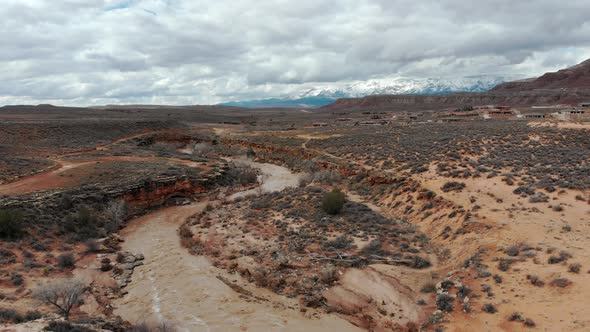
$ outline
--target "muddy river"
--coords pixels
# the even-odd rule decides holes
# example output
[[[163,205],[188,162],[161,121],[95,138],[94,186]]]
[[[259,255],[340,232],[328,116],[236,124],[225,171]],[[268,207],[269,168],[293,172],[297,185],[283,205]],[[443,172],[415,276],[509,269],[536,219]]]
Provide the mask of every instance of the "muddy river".
[[[268,301],[256,301],[240,295],[217,278],[221,276],[238,283],[242,282],[241,277],[229,274],[224,270],[216,268],[204,257],[190,255],[187,250],[181,247],[177,230],[186,218],[204,209],[207,203],[201,202],[190,205],[166,208],[134,220],[121,232],[124,238],[123,249],[135,253],[143,253],[145,257],[145,265],[136,268],[131,282],[127,287],[128,294],[114,303],[116,309],[114,313],[132,322],[153,322],[164,321],[172,323],[179,331],[338,331],[360,331],[356,327],[335,315],[319,314],[309,311],[304,314],[297,310],[294,300],[278,296],[264,289],[253,289],[256,295],[268,299]],[[260,170],[261,188],[232,195],[231,199],[243,195],[282,190],[298,184],[301,174],[293,174],[286,168],[270,164],[257,163],[243,159],[235,162],[246,163]]]

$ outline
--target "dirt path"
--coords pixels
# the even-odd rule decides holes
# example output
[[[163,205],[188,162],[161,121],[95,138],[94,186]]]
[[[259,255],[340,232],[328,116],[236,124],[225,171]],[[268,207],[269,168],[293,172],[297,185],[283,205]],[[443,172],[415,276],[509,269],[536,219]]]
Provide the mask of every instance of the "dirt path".
[[[131,139],[145,136],[153,134],[160,133],[175,132],[175,129],[168,129],[166,130],[155,130],[145,131],[125,136],[122,137],[109,143],[102,144],[97,146],[93,149],[88,149],[69,152],[57,155],[57,158],[61,158],[69,156],[74,156],[104,150],[108,149],[109,147]]]
[[[123,249],[132,252],[143,253],[146,258],[145,264],[135,270],[132,281],[127,288],[128,294],[114,303],[116,309],[115,313],[132,322],[153,321],[169,321],[182,331],[359,331],[359,329],[335,315],[324,315],[319,318],[311,318],[313,312],[309,311],[304,315],[295,309],[296,303],[292,300],[271,293],[264,289],[252,289],[250,285],[243,285],[256,295],[269,300],[261,301],[239,295],[217,277],[222,276],[234,282],[241,283],[241,277],[229,274],[224,270],[213,267],[205,257],[191,255],[180,245],[177,230],[187,217],[204,209],[205,202],[191,205],[164,209],[135,220],[121,233],[125,240]],[[273,165],[262,169],[264,182],[273,184],[269,187],[263,187],[264,191],[280,190],[297,182],[285,174],[289,170]]]
[[[113,162],[117,161],[124,162],[148,162],[161,161],[180,164],[190,167],[199,167],[208,170],[207,164],[182,159],[172,158],[150,157],[118,156],[106,156],[104,157],[97,157],[87,161],[77,162],[72,162],[59,159],[52,160],[60,165],[58,168],[31,176],[12,182],[0,185],[0,195],[16,195],[29,193],[37,191],[56,189],[64,186],[68,182],[72,180],[64,177],[60,174],[72,169],[100,162]]]

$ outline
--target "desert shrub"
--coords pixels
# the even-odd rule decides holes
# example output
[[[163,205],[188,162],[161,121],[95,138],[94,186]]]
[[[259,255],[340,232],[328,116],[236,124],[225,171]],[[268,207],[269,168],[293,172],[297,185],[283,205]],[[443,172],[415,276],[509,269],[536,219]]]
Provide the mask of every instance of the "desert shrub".
[[[345,250],[351,248],[353,243],[353,239],[344,235],[342,235],[333,240],[325,242],[324,247],[329,250]]]
[[[158,324],[152,324],[142,323],[134,325],[127,331],[131,332],[175,332],[176,328],[171,324],[167,322],[162,322]]]
[[[548,196],[540,192],[530,197],[529,202],[532,203],[536,203],[547,202],[549,201],[549,197]]]
[[[123,263],[126,257],[124,253],[120,252],[117,252],[117,254],[116,259],[117,263]]]
[[[562,205],[553,205],[552,208],[553,211],[558,212],[562,212],[564,209]]]
[[[12,285],[16,286],[20,286],[24,284],[24,278],[22,274],[18,273],[11,273],[10,277]]]
[[[342,177],[341,177],[339,173],[333,170],[320,170],[322,171],[313,172],[312,177],[313,182],[315,182],[327,184],[331,185],[340,181]]]
[[[514,257],[519,255],[520,254],[520,250],[519,246],[515,245],[510,245],[506,250],[506,254],[509,256]]]
[[[23,215],[19,211],[9,210],[0,210],[0,238],[11,239],[20,237],[22,235],[23,225]]]
[[[420,290],[423,293],[432,293],[436,292],[436,285],[433,283],[428,283],[424,285],[423,285]]]
[[[64,230],[68,232],[73,233],[81,240],[92,238],[96,238],[100,236],[98,228],[100,224],[97,214],[88,207],[83,206],[79,208],[78,212],[70,215],[66,217],[63,224]]]
[[[573,283],[569,280],[565,278],[556,278],[558,279],[554,279],[551,283],[551,286],[557,287],[564,288],[572,284]]]
[[[39,242],[36,242],[31,245],[31,248],[36,251],[49,251],[50,249],[50,248],[47,244]]]
[[[325,194],[322,201],[322,210],[328,214],[335,215],[339,213],[342,209],[344,205],[345,201],[345,194],[338,189],[334,189],[330,192]]]
[[[321,271],[320,276],[320,280],[325,283],[329,284],[338,280],[338,276],[337,271],[334,267],[330,266],[328,266]]]
[[[457,295],[459,299],[462,299],[470,295],[471,293],[471,289],[468,287],[464,285],[463,285],[459,287],[457,291]]]
[[[193,234],[189,226],[184,225],[179,228],[179,234],[181,237],[182,238],[192,238],[193,236]]]
[[[20,323],[24,321],[24,319],[21,314],[18,313],[15,309],[9,308],[0,308],[0,322],[5,323]]]
[[[59,332],[96,332],[96,330],[80,325],[72,324],[71,322],[67,321],[51,321],[44,329],[44,331]]]
[[[568,271],[574,273],[579,273],[581,268],[581,264],[577,263],[572,263],[574,264],[570,264],[568,268]]]
[[[226,173],[226,178],[229,180],[230,184],[235,184],[244,185],[256,183],[258,180],[258,175],[256,169],[253,168],[246,165],[240,165],[231,163]]]
[[[410,258],[412,261],[410,265],[410,267],[417,269],[422,269],[430,267],[431,265],[430,261],[422,257],[418,256],[411,256]]]
[[[7,250],[0,248],[0,265],[11,264],[16,262],[16,254],[9,250]]]
[[[466,185],[465,184],[465,183],[453,181],[449,181],[451,182],[446,182],[441,188],[442,191],[445,192],[456,191],[460,191],[464,189]]]
[[[455,309],[453,303],[454,299],[451,295],[445,294],[439,294],[436,298],[436,308],[444,312],[451,312]]]
[[[514,194],[521,195],[529,195],[531,196],[536,194],[534,193],[536,193],[534,189],[528,186],[518,186],[513,192]]]
[[[483,305],[482,310],[485,312],[490,313],[492,314],[497,312],[497,309],[493,304],[489,303],[488,303]]]
[[[521,313],[517,312],[513,312],[508,318],[508,321],[516,321],[520,322],[524,321],[524,318]]]
[[[500,261],[498,265],[498,269],[504,272],[509,270],[511,265],[514,261],[513,259],[500,259]]]
[[[527,275],[527,279],[531,282],[531,284],[538,287],[542,287],[544,286],[544,282],[537,277],[538,276],[528,274],[530,275]]]
[[[382,249],[382,242],[379,240],[373,240],[366,245],[366,246],[361,249],[360,253],[366,256],[373,255],[382,256],[388,253],[386,251]]]
[[[530,327],[531,328],[536,326],[535,322],[532,319],[528,318],[526,320],[525,318],[524,324],[526,327]]]
[[[554,255],[550,256],[548,259],[548,263],[551,264],[557,264],[566,261],[570,258],[571,258],[571,254],[568,253],[564,251],[561,251],[558,256]]]
[[[24,320],[27,321],[31,321],[36,320],[42,318],[42,313],[36,310],[29,310],[25,313]]]
[[[455,285],[453,281],[447,279],[441,282],[441,287],[443,290],[443,291],[447,292],[452,289]]]
[[[101,271],[105,272],[110,270],[112,269],[111,260],[107,257],[106,257],[101,260]]]
[[[494,277],[493,278],[496,283],[499,284],[503,282],[503,278],[500,275],[496,274],[492,276]]]
[[[433,192],[433,191],[426,189],[422,189],[419,193],[417,197],[418,200],[430,200],[436,197],[436,193]]]
[[[60,268],[64,269],[73,268],[75,265],[76,260],[75,259],[74,255],[71,253],[63,253],[65,254],[60,254],[57,258],[57,264]]]
[[[98,252],[100,248],[100,244],[94,239],[89,239],[83,242],[86,247],[86,253],[94,253]]]

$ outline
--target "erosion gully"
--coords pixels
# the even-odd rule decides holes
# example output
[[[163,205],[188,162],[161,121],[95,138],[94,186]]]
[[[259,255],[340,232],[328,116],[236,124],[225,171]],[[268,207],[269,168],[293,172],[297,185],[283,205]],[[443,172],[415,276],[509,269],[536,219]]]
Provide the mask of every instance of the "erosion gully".
[[[127,287],[128,294],[112,303],[117,308],[114,313],[131,322],[169,322],[180,331],[261,331],[359,331],[359,329],[336,315],[310,311],[302,314],[297,308],[295,300],[282,297],[264,289],[250,289],[258,297],[262,297],[269,300],[259,301],[242,295],[232,289],[217,277],[221,277],[236,283],[242,282],[240,277],[215,267],[203,256],[194,256],[181,246],[177,231],[179,227],[188,217],[203,210],[208,202],[199,202],[189,205],[165,208],[131,221],[121,234],[125,240],[122,250],[145,254],[145,264],[135,269],[131,282]],[[278,191],[298,185],[301,174],[292,173],[289,169],[272,164],[253,162],[245,159],[233,160],[259,169],[261,185],[257,189],[240,192],[224,198],[230,200],[243,196],[268,192]]]

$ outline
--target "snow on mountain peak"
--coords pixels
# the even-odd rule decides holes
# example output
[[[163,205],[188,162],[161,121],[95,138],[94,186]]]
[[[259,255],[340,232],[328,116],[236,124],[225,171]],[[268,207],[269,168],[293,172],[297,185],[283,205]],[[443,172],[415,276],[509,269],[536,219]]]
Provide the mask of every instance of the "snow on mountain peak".
[[[352,81],[329,83],[307,83],[293,87],[285,95],[267,99],[224,103],[223,105],[251,107],[320,107],[331,103],[340,98],[354,98],[382,94],[445,94],[457,92],[482,92],[487,91],[499,84],[509,80],[505,77],[489,76],[476,76],[453,79],[440,78],[414,79],[399,77],[390,77],[371,79],[364,81]]]
[[[504,82],[505,78],[482,76],[456,79],[423,79],[389,78],[373,79],[365,81],[357,81],[320,85],[310,89],[291,97],[291,99],[320,96],[325,97],[332,96],[336,98],[345,97],[361,97],[369,95],[382,94],[440,94],[456,92],[481,92],[489,90],[498,84]]]

